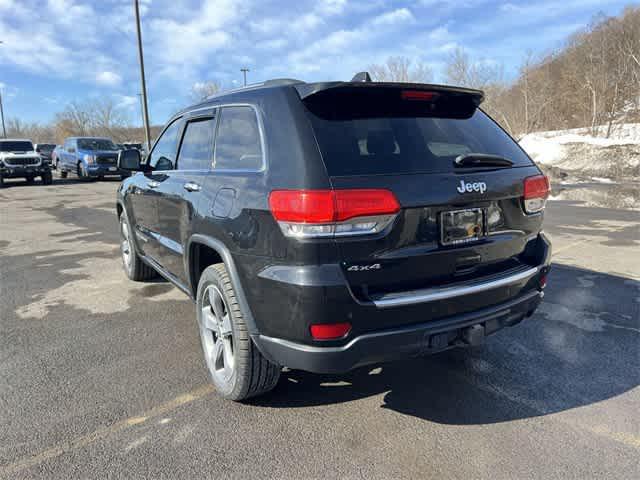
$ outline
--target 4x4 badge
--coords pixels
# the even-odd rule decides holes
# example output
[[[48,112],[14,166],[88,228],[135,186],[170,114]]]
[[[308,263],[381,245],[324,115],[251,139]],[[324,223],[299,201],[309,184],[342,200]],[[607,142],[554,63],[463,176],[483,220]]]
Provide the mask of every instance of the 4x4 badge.
[[[374,263],[376,264],[366,265],[357,265],[351,266],[346,270],[351,271],[355,271],[359,272],[375,270],[379,270],[383,267],[378,263]]]
[[[466,183],[461,179],[460,184],[456,189],[460,194],[466,193],[477,192],[483,193],[486,191],[487,187],[485,182],[475,182],[471,183],[471,182]]]

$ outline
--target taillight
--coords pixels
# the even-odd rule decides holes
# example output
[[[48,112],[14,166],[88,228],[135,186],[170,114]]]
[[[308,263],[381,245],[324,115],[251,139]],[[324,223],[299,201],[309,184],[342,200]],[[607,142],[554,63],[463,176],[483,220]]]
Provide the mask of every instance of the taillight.
[[[351,331],[351,324],[347,322],[342,323],[328,324],[314,324],[310,326],[310,330],[312,337],[316,340],[324,340],[339,339],[346,336]]]
[[[535,175],[537,176],[527,177],[524,181],[524,208],[526,213],[530,214],[540,212],[545,208],[546,200],[550,192],[550,187],[548,178],[544,175]]]
[[[301,238],[316,238],[370,234],[379,232],[392,222],[401,207],[391,191],[380,189],[354,189],[352,190],[277,190],[270,193],[269,202],[271,211],[286,236]]]

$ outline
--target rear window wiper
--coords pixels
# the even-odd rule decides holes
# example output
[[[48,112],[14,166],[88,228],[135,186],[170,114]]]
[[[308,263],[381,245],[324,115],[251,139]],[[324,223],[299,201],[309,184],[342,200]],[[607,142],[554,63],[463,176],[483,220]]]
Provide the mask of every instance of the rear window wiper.
[[[514,163],[509,159],[496,155],[476,153],[471,153],[458,156],[454,161],[454,166],[460,168],[487,167],[512,167]]]

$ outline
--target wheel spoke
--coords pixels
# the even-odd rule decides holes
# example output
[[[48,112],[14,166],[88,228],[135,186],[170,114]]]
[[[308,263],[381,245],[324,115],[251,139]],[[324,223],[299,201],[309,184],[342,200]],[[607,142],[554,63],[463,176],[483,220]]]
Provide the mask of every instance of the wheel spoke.
[[[220,331],[219,329],[220,334],[223,338],[227,338],[231,336],[232,335],[232,331],[230,317],[228,313],[221,319],[223,320],[219,322],[220,326]]]
[[[213,357],[214,369],[217,371],[224,370],[226,366],[225,363],[225,352],[224,343],[222,339],[218,338],[214,345],[214,353]]]
[[[209,306],[205,306],[202,310],[202,322],[204,328],[213,332],[217,334],[219,333],[219,325],[216,319]]]
[[[212,308],[218,322],[221,323],[225,315],[224,301],[221,294],[217,288],[214,287],[209,290],[209,297]]]

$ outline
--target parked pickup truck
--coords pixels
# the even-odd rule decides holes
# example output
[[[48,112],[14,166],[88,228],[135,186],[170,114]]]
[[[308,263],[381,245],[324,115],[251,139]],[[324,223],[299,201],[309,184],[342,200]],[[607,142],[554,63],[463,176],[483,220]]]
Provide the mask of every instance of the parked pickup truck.
[[[22,178],[26,179],[28,183],[32,183],[36,177],[40,177],[43,184],[48,185],[52,183],[52,176],[50,167],[35,150],[31,140],[23,139],[0,139],[0,189],[4,184],[4,179],[11,178]]]
[[[57,167],[62,178],[66,178],[69,172],[75,174],[78,178],[91,179],[101,179],[107,176],[119,176],[125,179],[130,173],[118,168],[117,163],[118,154],[120,149],[115,145],[111,139],[95,137],[70,137],[65,140],[63,148],[57,154]]]

